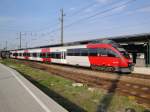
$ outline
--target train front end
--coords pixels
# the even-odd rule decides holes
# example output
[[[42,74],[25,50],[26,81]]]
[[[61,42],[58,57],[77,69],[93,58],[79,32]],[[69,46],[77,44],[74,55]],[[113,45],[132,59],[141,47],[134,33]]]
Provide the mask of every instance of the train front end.
[[[117,49],[120,56],[120,60],[119,71],[123,73],[131,73],[134,69],[134,65],[131,58],[130,57],[128,53],[125,49],[120,46],[118,47],[114,47]]]
[[[89,53],[89,58],[91,66],[91,68],[101,70],[113,72],[130,73],[133,71],[133,63],[127,51],[119,44],[111,40],[103,40],[96,42],[89,45],[88,44],[88,48],[90,48],[94,54],[94,55],[92,54],[91,56]]]

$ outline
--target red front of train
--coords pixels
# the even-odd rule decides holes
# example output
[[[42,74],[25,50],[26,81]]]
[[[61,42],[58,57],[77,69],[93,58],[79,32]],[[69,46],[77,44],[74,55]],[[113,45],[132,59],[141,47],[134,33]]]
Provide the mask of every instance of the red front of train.
[[[133,64],[131,59],[129,55],[126,50],[119,45],[111,44],[107,44],[103,43],[105,44],[91,44],[87,45],[87,49],[88,48],[93,50],[93,55],[91,55],[90,54],[89,59],[91,66],[92,69],[95,69],[107,71],[111,71],[118,72],[129,73],[133,71]],[[97,55],[94,55],[94,49],[96,53],[97,51]]]

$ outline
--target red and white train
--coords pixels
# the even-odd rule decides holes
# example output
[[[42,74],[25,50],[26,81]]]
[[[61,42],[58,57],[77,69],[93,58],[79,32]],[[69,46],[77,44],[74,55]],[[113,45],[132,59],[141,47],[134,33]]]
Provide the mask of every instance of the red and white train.
[[[133,65],[132,61],[129,56],[127,52],[119,45],[113,42],[103,41],[100,43],[93,43],[82,45],[61,46],[57,47],[35,48],[33,48],[21,50],[16,50],[10,51],[10,57],[12,58],[29,60],[45,62],[53,63],[70,65],[77,66],[89,67],[89,68],[102,70],[106,71],[119,72],[132,72]]]

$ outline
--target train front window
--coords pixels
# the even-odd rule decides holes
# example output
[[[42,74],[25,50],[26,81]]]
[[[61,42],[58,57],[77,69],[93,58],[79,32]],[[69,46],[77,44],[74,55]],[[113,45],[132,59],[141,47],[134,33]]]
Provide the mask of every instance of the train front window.
[[[33,57],[37,57],[37,53],[33,53],[32,55]]]
[[[125,51],[120,51],[121,54],[126,58],[130,58],[129,54]]]
[[[128,54],[124,48],[117,48],[120,52],[125,58],[130,58],[129,54]]]
[[[107,49],[107,56],[110,57],[118,57],[118,55],[113,51],[109,49]]]

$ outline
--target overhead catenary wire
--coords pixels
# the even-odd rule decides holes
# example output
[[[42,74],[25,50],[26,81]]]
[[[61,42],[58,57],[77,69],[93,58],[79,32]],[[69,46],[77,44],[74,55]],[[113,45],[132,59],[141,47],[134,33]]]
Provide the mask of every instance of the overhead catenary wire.
[[[111,11],[123,6],[129,4],[134,1],[137,1],[135,0],[128,0],[128,1],[121,4],[117,5],[113,7],[111,7],[102,11],[98,12],[84,18],[82,18],[73,22],[70,24],[63,26],[66,28],[68,28],[77,24],[78,24],[83,21],[86,21],[92,18],[96,17],[100,15],[102,15],[106,13],[111,12]],[[60,29],[61,28],[56,28],[52,30],[47,32],[47,34],[45,33],[46,34],[42,33],[45,35],[52,34],[55,32],[58,32]],[[79,12],[75,12],[78,13],[79,15]],[[37,33],[36,31],[35,33]]]
[[[75,24],[77,24],[85,20],[87,21],[89,19],[95,17],[99,15],[101,15],[116,9],[128,4],[129,4],[134,1],[137,1],[135,0],[127,0],[129,1],[122,3],[124,4],[119,4],[119,5],[106,9],[102,11],[96,13],[92,15],[88,16],[84,18],[78,19],[80,20],[75,21],[70,24],[64,26],[65,28],[68,27],[66,28],[73,26]],[[93,4],[89,4],[88,6],[82,8],[73,14],[77,13],[76,14],[80,13],[80,12],[83,8],[84,10],[88,8],[89,8],[90,5],[94,5],[96,3],[91,3]],[[56,32],[61,29],[59,28],[57,28],[49,32],[49,34]],[[113,5],[115,4],[116,5],[116,3],[118,4],[118,1],[117,3],[116,1]],[[125,0],[121,0],[123,1]]]
[[[103,17],[99,17],[102,18],[97,21],[100,21],[104,18],[109,17],[113,17],[113,16],[117,17],[115,16],[126,15],[132,15],[137,14],[132,12],[136,12],[146,8],[149,8],[150,6],[150,4],[149,4],[141,7],[139,7],[134,9],[134,11],[128,11],[123,13],[121,12],[117,13],[117,15],[112,14],[101,16]],[[97,18],[93,18],[95,19],[92,18],[90,20],[92,19],[93,22],[93,20],[97,20]]]
[[[90,4],[78,10],[78,11],[75,12],[74,14],[77,14],[80,13],[83,10],[87,9],[88,8],[95,4],[94,2],[93,3],[91,3]],[[67,25],[63,27],[68,27],[69,26],[69,27],[72,26],[74,24],[89,18],[92,18],[92,16],[91,16],[75,21],[72,23]],[[41,29],[39,29],[38,31],[22,31],[22,32],[26,32],[27,34],[30,35],[30,32],[34,32],[35,33],[41,32],[41,30],[48,30],[49,27],[41,28]],[[53,34],[52,33],[57,32],[59,30],[59,28],[56,28],[54,30],[51,30],[51,31],[47,31],[48,33],[43,35]],[[110,8],[110,9],[106,10],[103,11],[103,13],[111,10],[111,9],[113,9],[113,8]],[[96,15],[92,15],[95,16],[102,13],[102,12],[99,13],[96,13]],[[57,23],[56,24],[52,24],[56,26],[56,25],[60,25]],[[133,1],[133,0],[130,1]],[[135,0],[134,1],[135,1]],[[115,3],[116,4],[116,3]]]
[[[59,25],[59,22],[52,24],[47,23],[46,26],[46,27],[41,28],[34,30],[22,30],[22,32],[30,32],[28,33],[33,32],[41,32],[41,30],[46,30],[50,29],[50,27]],[[91,3],[86,6],[85,6],[73,13],[72,14],[70,10],[67,15],[70,15],[68,16],[76,14],[79,12],[81,12],[81,10],[87,9],[85,8],[91,5],[96,3],[97,2],[93,2]],[[7,31],[11,31],[20,32],[20,30],[18,30],[13,28],[13,29],[8,28],[4,28],[0,30]],[[15,26],[16,28],[18,27],[16,26]],[[55,18],[54,20],[56,20]],[[14,26],[13,25],[13,27],[14,27]]]
[[[60,24],[59,23],[58,21],[57,23],[51,24],[46,24],[46,27],[41,28],[34,30],[25,30],[23,31],[22,29],[22,32],[28,32],[26,33],[35,32],[41,32],[42,30],[46,30],[50,29],[50,27],[54,26],[54,27]],[[88,8],[88,6],[93,5],[97,3],[93,2],[91,3],[84,7],[83,7],[75,12],[70,14],[69,15],[70,12],[66,15],[69,16],[69,17],[79,13],[81,13],[81,11],[86,10],[84,9]],[[20,30],[19,31],[14,29],[4,28],[0,30],[9,31],[19,32]],[[17,27],[16,25],[15,27]],[[56,19],[55,18],[55,20],[56,20]]]
[[[102,11],[96,13],[92,15],[88,16],[84,18],[78,19],[80,20],[75,21],[70,24],[63,26],[66,28],[73,26],[75,24],[79,24],[81,22],[86,21],[91,18],[96,17],[96,16],[104,14],[116,9],[128,4],[132,3],[133,2],[137,0],[130,0],[122,4],[109,8]]]
[[[149,21],[146,21],[142,22],[137,23],[139,24],[134,23],[136,24],[129,24],[131,25],[125,24],[127,25],[121,25],[111,26],[103,28],[103,29],[107,29],[105,30],[109,31],[113,29],[115,29],[124,28],[122,29],[126,28],[125,29],[133,28],[137,28],[137,26],[140,26],[145,24],[145,25],[149,23]],[[94,31],[90,31],[82,32],[82,34],[86,34],[94,36],[95,32],[99,32],[99,30],[92,30]],[[77,34],[77,33],[76,32],[76,34]],[[80,32],[80,34],[81,34],[81,33]],[[99,35],[99,34],[98,33],[98,35]]]
[[[69,18],[72,16],[70,15],[74,16],[72,15],[78,14],[87,9],[91,7],[97,3],[98,2],[93,2],[89,4],[88,5],[81,8],[75,12],[70,14],[65,15],[70,17]],[[37,33],[43,31],[41,30],[46,30],[50,29],[50,25],[49,27],[48,25],[47,27],[41,28],[37,30],[31,30],[33,31],[29,30],[31,31],[27,30],[22,31],[24,30],[21,31],[23,32],[29,33],[32,32],[36,32]],[[14,29],[4,29],[2,30],[12,31],[19,32],[20,30],[19,31]],[[60,24],[59,23],[55,23],[51,25],[52,26],[56,26]],[[60,30],[58,28],[55,29]],[[52,31],[53,33],[53,30]],[[51,31],[50,30],[50,32],[51,32]]]
[[[93,7],[96,6],[96,5],[99,6],[100,3],[97,3],[98,1],[93,2],[85,6],[85,7],[83,7],[78,10],[74,12],[72,14],[67,14],[66,16],[68,16],[70,18],[80,14],[83,12]],[[105,8],[107,5],[113,5],[108,3],[100,8]],[[118,1],[114,3],[118,3]],[[113,2],[110,2],[110,3],[113,3]],[[119,0],[120,1],[120,0]],[[122,1],[123,1],[123,0]]]
[[[137,0],[128,0],[128,1],[118,5],[104,10],[96,13],[92,15],[88,16],[84,18],[82,18],[73,22],[70,24],[64,26],[64,28],[67,28],[73,26],[75,24],[77,24],[85,20],[92,18],[96,16],[101,15],[103,14],[111,11],[118,8],[131,3],[132,2]],[[59,31],[60,29],[61,28],[57,28],[53,30],[48,33],[53,33]],[[116,2],[112,5],[114,5],[118,4],[118,2]],[[84,7],[85,10],[87,7]],[[78,13],[80,12],[75,12]],[[123,1],[125,0],[121,0]],[[93,2],[93,4],[94,4],[94,3]]]
[[[97,2],[93,2],[89,4],[84,7],[81,8],[73,13],[69,14],[66,15],[70,17],[69,18],[74,16],[77,15],[90,7],[91,7],[97,4]]]
[[[150,7],[150,5],[148,5],[134,9],[135,10],[141,10],[139,9]],[[121,13],[123,12],[117,13],[116,17],[117,16],[119,16],[121,14],[127,14],[131,12],[131,11],[126,12],[128,13]],[[55,29],[48,33],[53,33],[58,31],[60,28],[57,28]],[[99,18],[101,18],[110,17],[114,15],[115,14],[110,14],[112,15],[107,15]],[[114,9],[110,11],[112,11],[123,6],[125,4],[122,5],[118,7],[112,8]],[[88,19],[94,18],[94,16],[90,17]],[[98,14],[100,15],[96,15],[98,16],[102,15],[102,14]],[[106,12],[104,13],[103,14],[108,13]],[[133,0],[135,1],[137,0]],[[109,10],[108,12],[110,12]],[[72,22],[72,24],[73,24],[73,23]],[[66,26],[65,25],[65,27],[66,27]]]

